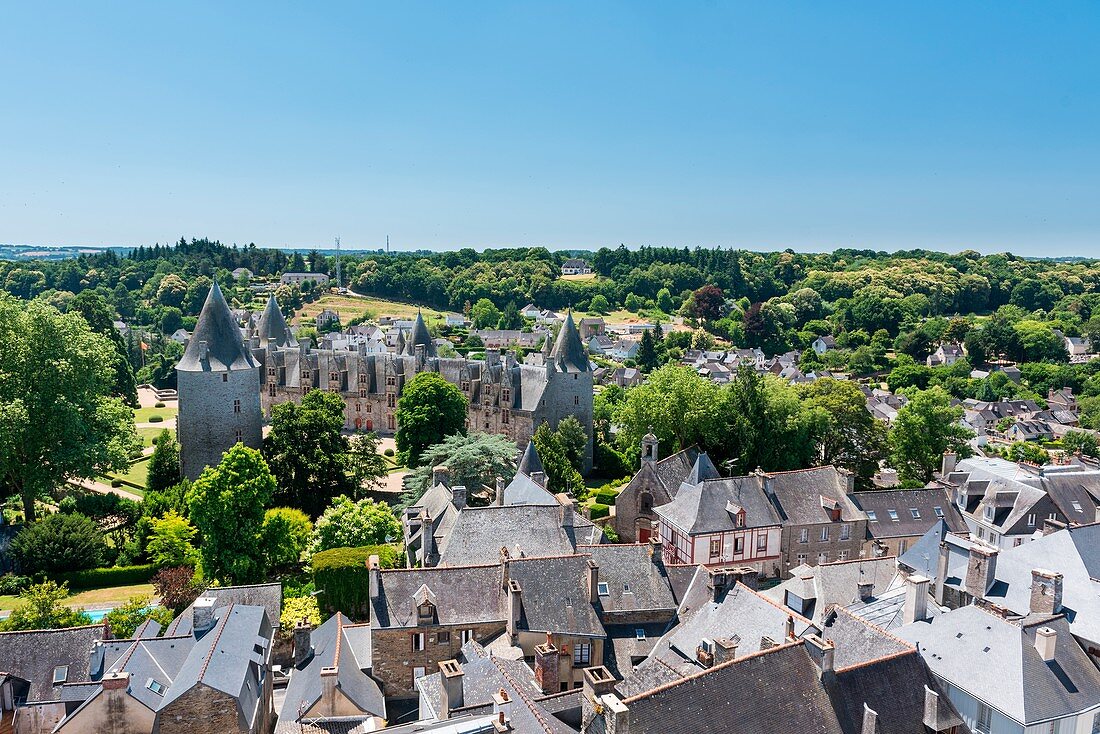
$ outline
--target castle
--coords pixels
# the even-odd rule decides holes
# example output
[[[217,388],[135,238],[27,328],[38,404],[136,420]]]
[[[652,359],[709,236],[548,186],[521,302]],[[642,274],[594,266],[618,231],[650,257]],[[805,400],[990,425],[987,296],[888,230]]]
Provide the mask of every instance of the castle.
[[[570,313],[553,345],[519,363],[512,354],[487,348],[485,359],[441,358],[419,312],[409,335],[399,334],[396,353],[369,353],[364,349],[313,349],[295,340],[273,295],[255,324],[240,328],[216,285],[208,297],[178,370],[180,411],[177,430],[181,445],[184,476],[195,478],[205,465],[217,465],[222,453],[238,441],[258,448],[262,421],[276,403],[300,400],[309,390],[320,389],[340,394],[345,404],[345,428],[391,435],[396,432],[396,403],[406,383],[421,372],[434,371],[458,387],[469,401],[466,431],[505,434],[524,447],[536,428],[545,420],[555,429],[559,420],[571,415],[580,420],[589,437],[584,464],[586,474],[592,467],[593,376],[588,356]],[[212,364],[208,355],[221,354]]]

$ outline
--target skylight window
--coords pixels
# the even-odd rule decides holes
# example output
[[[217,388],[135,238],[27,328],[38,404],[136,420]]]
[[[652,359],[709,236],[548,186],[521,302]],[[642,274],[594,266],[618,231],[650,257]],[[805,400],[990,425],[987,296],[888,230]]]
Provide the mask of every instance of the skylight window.
[[[63,684],[67,679],[68,665],[62,665],[60,666],[56,666],[53,671],[53,684],[56,685]]]
[[[642,628],[636,628],[635,632],[636,636],[636,641],[646,641],[646,631]]]
[[[605,596],[609,595],[609,587],[607,582],[598,582],[598,596]]]
[[[899,519],[898,512],[892,509],[888,510],[888,514],[891,520],[896,522],[900,520]]]
[[[915,508],[910,508],[912,519],[918,520],[921,519],[921,515],[919,509]]]
[[[1078,512],[1083,512],[1083,509],[1080,502],[1078,501],[1072,501],[1072,505],[1074,510]]]
[[[159,696],[163,696],[166,690],[166,686],[154,679],[150,678],[146,687],[151,691]]]
[[[877,516],[875,511],[867,511],[866,514],[867,514],[868,520],[873,522],[877,521]]]
[[[933,507],[936,517],[940,518],[944,518],[944,512],[940,506]]]

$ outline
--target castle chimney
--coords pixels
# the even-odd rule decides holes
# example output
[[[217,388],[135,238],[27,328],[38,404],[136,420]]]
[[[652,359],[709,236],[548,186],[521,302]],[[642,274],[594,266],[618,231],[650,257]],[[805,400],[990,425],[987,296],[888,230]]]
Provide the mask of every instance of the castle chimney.
[[[715,638],[713,642],[713,655],[714,665],[718,665],[735,659],[738,646],[736,639],[726,638]]]
[[[785,625],[785,641],[792,641],[796,639],[795,632],[793,615],[788,615]]]
[[[930,731],[937,732],[941,731],[940,724],[940,695],[925,684],[925,695],[923,719],[923,723]]]
[[[450,474],[449,466],[439,465],[432,468],[432,483],[434,487],[441,484],[444,486],[449,486]]]
[[[909,624],[927,619],[927,602],[930,579],[916,574],[907,577],[903,610],[903,624]]]
[[[535,679],[543,694],[547,695],[558,692],[560,688],[560,657],[558,649],[554,646],[551,634],[547,633],[546,642],[535,647]]]
[[[452,503],[457,510],[462,510],[466,507],[467,499],[467,488],[462,485],[451,487]]]
[[[311,645],[311,632],[312,628],[309,622],[303,620],[298,622],[293,631],[293,643],[294,665],[297,668],[306,662],[313,654],[313,649]]]
[[[369,589],[369,597],[372,599],[377,599],[380,593],[381,581],[381,575],[380,560],[378,555],[370,555],[368,561]]]
[[[942,455],[941,464],[941,477],[946,478],[956,470],[958,457],[956,452],[947,451]]]
[[[448,718],[451,711],[464,706],[463,689],[464,674],[460,664],[454,658],[439,663],[441,677],[440,704],[437,718],[444,720]]]
[[[204,596],[197,599],[192,606],[192,611],[193,619],[192,624],[194,632],[200,634],[208,630],[214,626],[214,608],[217,601],[215,597],[208,596]]]
[[[427,567],[434,566],[437,560],[436,555],[436,550],[434,544],[434,526],[431,518],[425,509],[421,514],[422,519],[421,542],[422,567]]]
[[[1050,662],[1055,659],[1056,651],[1057,634],[1055,630],[1049,627],[1041,627],[1036,630],[1035,645],[1036,649],[1039,653],[1041,658],[1044,662]]]
[[[504,506],[505,484],[504,478],[497,476],[495,482],[495,495],[494,497],[496,506]]]
[[[125,671],[109,672],[101,680],[102,689],[105,691],[124,690],[128,688],[129,684],[130,673]]]
[[[1043,569],[1033,569],[1032,574],[1032,581],[1030,599],[1030,612],[1038,614],[1057,614],[1061,612],[1063,591],[1063,574]]]
[[[994,580],[998,553],[998,549],[974,543],[970,548],[965,583],[966,592],[973,598],[981,598],[987,593]]]
[[[861,734],[875,734],[877,727],[877,712],[870,708],[865,701],[864,706],[864,711],[861,730]]]
[[[320,703],[330,710],[336,705],[337,699],[336,690],[338,686],[338,667],[323,667],[320,672],[321,687],[322,689]]]

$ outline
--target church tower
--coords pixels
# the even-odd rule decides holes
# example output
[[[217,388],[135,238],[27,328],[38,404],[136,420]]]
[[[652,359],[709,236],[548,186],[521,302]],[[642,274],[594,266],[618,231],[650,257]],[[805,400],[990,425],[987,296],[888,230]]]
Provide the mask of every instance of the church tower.
[[[196,327],[177,366],[178,400],[177,435],[181,448],[181,463],[184,477],[193,480],[199,476],[205,467],[220,464],[223,453],[239,442],[253,448],[260,448],[262,439],[262,417],[260,403],[260,377],[258,364],[247,344],[216,281],[212,287],[199,316]]]

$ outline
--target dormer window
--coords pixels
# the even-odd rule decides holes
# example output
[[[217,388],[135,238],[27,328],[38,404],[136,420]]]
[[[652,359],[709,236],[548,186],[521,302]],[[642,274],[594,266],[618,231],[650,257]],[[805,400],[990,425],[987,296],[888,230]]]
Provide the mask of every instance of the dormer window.
[[[60,666],[56,666],[53,671],[53,685],[59,685],[65,683],[67,679],[68,667],[67,665],[62,665]]]
[[[995,513],[994,507],[990,505],[985,507],[984,511],[984,515],[985,519],[990,520],[994,519],[994,511]]]
[[[166,689],[165,685],[154,679],[150,678],[146,685],[148,689],[159,696],[163,696]]]
[[[598,582],[597,587],[597,591],[599,596],[609,596],[609,586],[607,582]]]
[[[636,641],[642,642],[646,641],[646,631],[642,628],[635,628]]]
[[[870,510],[866,512],[868,520],[872,522],[877,522],[877,515],[875,511],[870,511]]]
[[[910,508],[912,519],[918,520],[922,518],[918,508]]]
[[[935,506],[933,509],[935,514],[937,518],[944,518],[944,512],[941,506]]]
[[[423,624],[430,624],[435,618],[435,606],[429,602],[426,602],[419,605],[417,610],[419,622]]]

